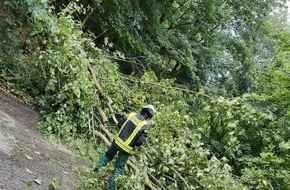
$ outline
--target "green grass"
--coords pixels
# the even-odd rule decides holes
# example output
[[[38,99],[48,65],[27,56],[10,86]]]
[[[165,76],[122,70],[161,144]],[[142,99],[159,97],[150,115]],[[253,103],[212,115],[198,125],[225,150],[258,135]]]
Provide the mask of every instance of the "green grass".
[[[17,143],[17,142],[16,138],[12,135],[8,134],[7,135],[3,135],[2,139],[7,142]]]
[[[62,179],[51,178],[50,180],[49,178],[49,190],[59,190],[62,182]]]
[[[1,123],[0,121],[0,128],[7,128],[11,127],[10,123],[6,121],[2,121]]]

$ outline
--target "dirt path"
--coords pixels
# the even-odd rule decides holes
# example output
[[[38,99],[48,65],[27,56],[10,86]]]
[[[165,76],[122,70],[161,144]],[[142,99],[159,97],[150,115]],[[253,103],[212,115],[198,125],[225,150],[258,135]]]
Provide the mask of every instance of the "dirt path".
[[[7,97],[0,92],[0,189],[7,190],[36,190],[57,189],[58,185],[60,190],[71,190],[78,189],[75,174],[70,168],[72,168],[70,164],[73,163],[72,159],[74,158],[73,154],[64,149],[60,149],[50,144],[42,134],[37,129],[39,118],[38,113],[32,109]]]

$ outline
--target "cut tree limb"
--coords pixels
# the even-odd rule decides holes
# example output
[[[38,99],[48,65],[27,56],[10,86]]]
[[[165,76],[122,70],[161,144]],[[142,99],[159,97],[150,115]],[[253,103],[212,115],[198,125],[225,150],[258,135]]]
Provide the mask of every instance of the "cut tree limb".
[[[97,110],[99,113],[102,119],[102,123],[103,121],[104,123],[108,121],[108,119],[106,115],[103,110],[102,110],[100,106],[97,106]]]
[[[183,181],[187,188],[188,189],[190,190],[191,189],[188,183],[187,182],[179,172],[174,168],[170,166],[165,162],[162,160],[161,160],[163,164],[164,164],[170,169]]]
[[[110,139],[112,141],[114,137],[113,134],[108,131],[106,127],[102,124],[100,124],[100,127],[101,129]]]
[[[97,89],[101,96],[105,97],[106,101],[107,104],[111,113],[113,121],[114,121],[116,125],[118,122],[115,116],[114,111],[111,105],[113,104],[113,103],[112,99],[108,96],[104,94],[103,90],[96,77],[96,75],[94,70],[89,64],[88,68],[93,78],[94,83]],[[100,107],[98,108],[97,108],[102,118],[103,122],[107,122],[108,120],[108,119],[106,115]]]
[[[110,111],[112,114],[112,118],[115,124],[119,123],[118,122],[118,120],[117,120],[115,115],[114,112],[113,107],[112,109],[111,103],[110,105],[107,101],[108,108],[109,106]]]
[[[159,87],[166,89],[175,89],[173,90],[183,91],[188,93],[195,94],[206,97],[207,98],[212,98],[208,95],[204,94],[200,92],[195,91],[182,88],[177,87],[167,86],[157,83],[144,81],[140,81],[136,79],[132,78],[125,77],[121,77],[124,79],[135,83],[146,84],[148,84]]]
[[[94,135],[96,135],[100,138],[109,146],[111,145],[111,143],[105,136],[105,134],[104,136],[101,132],[97,131],[94,131]]]

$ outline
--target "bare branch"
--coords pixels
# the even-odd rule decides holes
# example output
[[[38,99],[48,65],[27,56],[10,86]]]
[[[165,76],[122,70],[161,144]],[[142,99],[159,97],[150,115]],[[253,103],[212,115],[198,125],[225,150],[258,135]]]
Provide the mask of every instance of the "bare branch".
[[[165,162],[162,160],[163,165],[164,164],[176,174],[185,184],[188,190],[189,189],[190,190],[191,189],[188,183],[187,182],[179,172],[174,168],[170,166]]]
[[[95,6],[85,18],[82,22],[81,25],[82,26],[84,26],[88,20],[90,18],[97,8],[97,6]]]
[[[208,98],[212,98],[209,95],[203,94],[199,92],[191,90],[181,88],[177,87],[175,87],[165,86],[157,83],[142,81],[142,83],[150,84],[158,87],[169,89],[173,89],[186,92],[188,93],[197,94]],[[141,81],[139,81],[136,79],[124,77],[121,78],[125,78],[123,79],[127,80],[137,83],[141,83]]]
[[[100,106],[97,106],[97,110],[99,113],[102,119],[102,122],[108,122],[108,119],[106,115]]]
[[[177,7],[172,13],[172,15],[179,9],[183,6],[184,6],[187,1],[185,1]],[[159,21],[161,22],[159,23],[162,23],[169,18],[165,17]]]

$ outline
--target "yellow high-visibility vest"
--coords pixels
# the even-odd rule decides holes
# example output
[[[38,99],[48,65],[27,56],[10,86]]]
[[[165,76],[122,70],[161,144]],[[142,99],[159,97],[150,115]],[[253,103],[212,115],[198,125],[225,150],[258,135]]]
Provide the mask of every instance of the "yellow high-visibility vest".
[[[140,120],[136,115],[136,113],[130,113],[127,118],[126,120],[121,127],[120,131],[119,132],[114,138],[116,144],[123,150],[128,153],[132,153],[133,149],[132,145],[131,147],[130,145],[135,138],[138,134],[139,131],[141,131],[142,127],[148,124],[146,120]],[[124,139],[120,138],[120,134],[121,134],[124,128],[128,127],[130,126],[134,128],[134,130]]]

